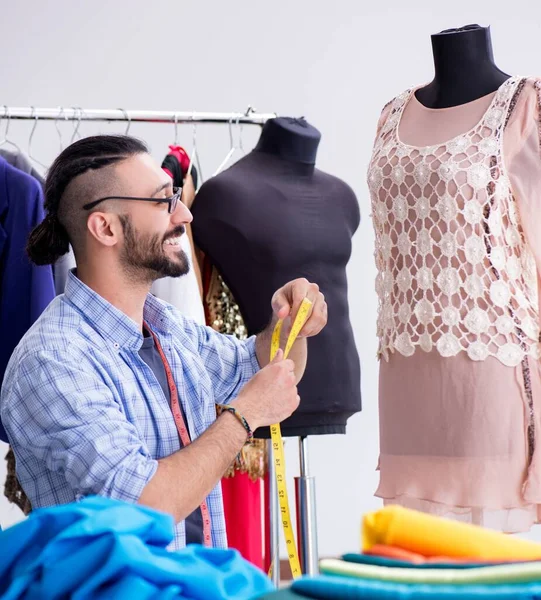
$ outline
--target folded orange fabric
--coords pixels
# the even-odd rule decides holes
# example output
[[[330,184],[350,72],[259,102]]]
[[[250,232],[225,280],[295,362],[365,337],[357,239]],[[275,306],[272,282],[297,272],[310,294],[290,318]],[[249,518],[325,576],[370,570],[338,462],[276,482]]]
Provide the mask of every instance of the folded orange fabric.
[[[364,552],[368,555],[398,560],[415,564],[432,564],[436,563],[457,564],[465,564],[478,562],[480,558],[472,557],[459,557],[437,556],[427,557],[415,552],[410,551],[394,546],[389,546],[377,544],[370,549]],[[483,560],[482,563],[492,563],[499,564],[500,560]]]
[[[390,546],[429,557],[463,558],[487,561],[541,560],[541,544],[521,539],[473,525],[457,522],[397,506],[388,506],[378,511],[366,514],[363,520],[362,541],[363,552],[368,552],[376,545]]]

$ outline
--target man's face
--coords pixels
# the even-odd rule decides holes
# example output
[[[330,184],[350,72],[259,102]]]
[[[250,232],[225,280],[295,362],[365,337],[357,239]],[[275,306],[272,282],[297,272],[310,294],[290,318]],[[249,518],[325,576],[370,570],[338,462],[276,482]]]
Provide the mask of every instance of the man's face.
[[[181,238],[185,233],[185,225],[192,221],[191,211],[180,201],[173,213],[168,213],[168,203],[119,200],[122,204],[118,208],[124,236],[123,242],[119,249],[119,258],[128,271],[137,277],[150,282],[166,276],[177,277],[187,274],[190,267],[187,256],[180,246]],[[118,176],[122,181],[122,187],[127,193],[122,195],[161,199],[173,196],[172,180],[155,162],[149,155],[143,154],[132,157],[118,166]]]

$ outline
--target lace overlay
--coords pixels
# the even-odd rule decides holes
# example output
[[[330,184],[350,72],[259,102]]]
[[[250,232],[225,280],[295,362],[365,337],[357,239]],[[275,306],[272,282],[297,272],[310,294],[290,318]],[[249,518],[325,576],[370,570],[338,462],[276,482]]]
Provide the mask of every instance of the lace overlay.
[[[526,355],[539,358],[539,327],[537,276],[534,258],[525,240],[503,159],[503,130],[524,80],[512,77],[497,92],[489,108],[477,126],[445,143],[427,147],[413,147],[400,142],[398,130],[403,111],[413,91],[407,91],[391,103],[376,140],[368,175],[376,240],[375,259],[377,268],[376,289],[379,301],[378,318],[379,356],[387,359],[391,351],[410,357],[419,346],[425,353],[435,349],[444,357],[454,356],[463,351],[473,360],[480,361],[492,355],[509,367],[519,365]]]

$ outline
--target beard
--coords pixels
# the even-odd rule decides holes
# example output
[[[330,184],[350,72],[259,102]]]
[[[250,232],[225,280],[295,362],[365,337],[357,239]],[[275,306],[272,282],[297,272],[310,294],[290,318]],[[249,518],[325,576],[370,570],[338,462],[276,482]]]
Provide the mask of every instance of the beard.
[[[155,235],[144,236],[136,233],[130,217],[126,215],[118,215],[123,228],[124,238],[124,245],[121,255],[121,260],[131,276],[146,282],[151,282],[164,277],[179,277],[188,273],[190,269],[189,259],[183,249],[179,248],[173,258],[167,255],[163,244],[166,239],[178,237],[186,232],[184,226],[177,227],[165,236]]]

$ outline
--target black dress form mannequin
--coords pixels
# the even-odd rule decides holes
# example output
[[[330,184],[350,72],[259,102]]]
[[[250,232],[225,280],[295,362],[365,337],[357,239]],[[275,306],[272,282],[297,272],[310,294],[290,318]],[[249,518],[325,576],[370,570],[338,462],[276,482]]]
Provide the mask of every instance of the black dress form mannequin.
[[[496,91],[510,76],[499,69],[494,62],[490,32],[490,28],[477,25],[468,25],[460,28],[446,30],[431,36],[435,70],[435,77],[431,83],[415,92],[416,98],[427,108],[443,108],[455,106],[475,100]]]
[[[193,230],[195,242],[216,266],[238,303],[249,333],[258,333],[268,325],[272,317],[271,298],[276,289],[293,279],[304,277],[318,283],[328,303],[329,324],[319,336],[308,340],[308,366],[299,387],[301,403],[296,413],[281,425],[284,436],[344,433],[347,419],[361,409],[359,360],[350,323],[347,295],[346,265],[351,255],[351,240],[360,220],[357,200],[351,188],[342,181],[315,168],[314,164],[321,134],[303,119],[277,118],[266,122],[256,148],[227,170],[206,182],[198,193],[193,208]],[[258,438],[270,438],[269,428],[262,428],[255,433]]]

